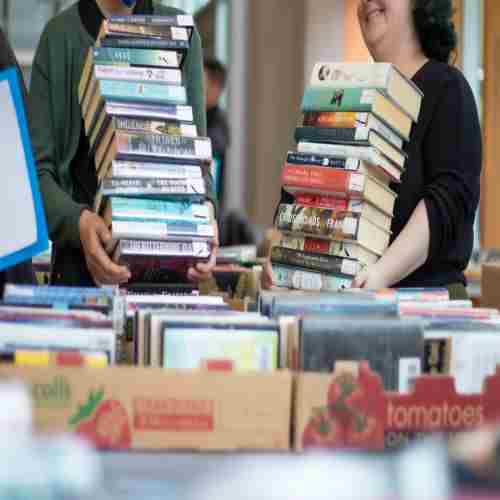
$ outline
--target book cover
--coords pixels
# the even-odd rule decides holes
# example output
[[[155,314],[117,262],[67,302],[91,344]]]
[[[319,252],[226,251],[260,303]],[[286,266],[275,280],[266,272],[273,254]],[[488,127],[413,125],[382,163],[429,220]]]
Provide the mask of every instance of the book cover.
[[[397,319],[360,319],[353,317],[348,319],[307,316],[301,322],[300,370],[307,372],[332,373],[337,361],[368,361],[371,369],[381,376],[385,389],[401,392],[407,392],[411,379],[421,375],[424,350],[424,324],[417,321],[401,321]]]
[[[137,83],[128,81],[114,80],[100,80],[98,84],[100,89],[101,96],[106,100],[120,101],[137,103],[142,102],[156,104],[162,104],[187,105],[187,95],[185,87],[177,85],[167,85],[152,83]]]
[[[184,370],[205,369],[215,362],[224,360],[229,363],[230,371],[243,372],[251,372],[274,371],[278,366],[278,332],[274,330],[230,329],[177,327],[177,328],[165,326],[163,330],[163,351],[162,368]]]
[[[273,281],[276,286],[286,288],[302,290],[330,292],[336,292],[344,288],[349,288],[352,284],[352,277],[347,277],[340,275],[321,273],[307,270],[302,268],[287,266],[280,264],[272,263],[273,277]]]
[[[183,219],[183,220],[197,223],[209,220],[209,207],[203,204],[195,203],[191,203],[183,201],[177,202],[158,200],[151,200],[139,198],[128,198],[112,197],[110,200],[113,217],[118,218],[156,220]]]
[[[329,273],[333,273],[354,276],[360,271],[361,267],[360,263],[354,259],[345,258],[323,254],[299,251],[279,246],[274,246],[271,252],[271,260],[273,263],[285,265],[292,267],[302,267],[314,271]]]
[[[29,259],[47,250],[49,245],[46,221],[33,154],[18,73],[14,68],[0,72],[0,99],[2,103],[0,114],[0,118],[2,125],[2,155],[5,166],[0,191],[0,210],[5,216],[1,218],[0,229],[3,236],[0,240],[0,270],[4,270]],[[6,216],[15,210],[15,217]]]
[[[178,69],[168,69],[150,68],[103,65],[94,65],[94,75],[96,80],[121,80],[130,82],[145,83],[153,83],[167,85],[182,85],[182,72]]]
[[[181,53],[175,51],[126,48],[101,47],[93,49],[93,60],[95,65],[109,65],[130,66],[149,67],[172,68],[179,68],[181,63],[182,57]]]

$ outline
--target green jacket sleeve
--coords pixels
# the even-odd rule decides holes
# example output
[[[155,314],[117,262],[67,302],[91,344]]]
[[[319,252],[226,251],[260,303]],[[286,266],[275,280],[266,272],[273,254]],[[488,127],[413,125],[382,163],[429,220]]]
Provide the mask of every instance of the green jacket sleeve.
[[[57,157],[55,132],[53,122],[52,109],[52,86],[56,83],[50,81],[49,33],[50,23],[40,40],[33,64],[29,100],[29,120],[33,149],[48,224],[50,239],[60,245],[77,247],[81,246],[79,231],[79,220],[82,209],[86,207],[77,203],[60,186],[57,170]],[[57,60],[52,63],[62,65],[66,62]]]

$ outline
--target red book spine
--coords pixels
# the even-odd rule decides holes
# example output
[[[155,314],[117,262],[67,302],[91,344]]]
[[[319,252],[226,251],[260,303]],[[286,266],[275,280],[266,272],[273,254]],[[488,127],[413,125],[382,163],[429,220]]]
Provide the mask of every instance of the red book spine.
[[[348,210],[349,200],[341,198],[330,196],[320,195],[304,193],[300,193],[295,196],[295,200],[296,204],[298,204],[310,207],[317,207],[326,208],[334,210],[339,210],[343,211]]]
[[[343,197],[351,195],[349,188],[351,172],[340,169],[336,169],[318,166],[300,165],[285,163],[282,173],[282,184],[295,190],[301,189],[327,193],[331,195],[343,196]]]

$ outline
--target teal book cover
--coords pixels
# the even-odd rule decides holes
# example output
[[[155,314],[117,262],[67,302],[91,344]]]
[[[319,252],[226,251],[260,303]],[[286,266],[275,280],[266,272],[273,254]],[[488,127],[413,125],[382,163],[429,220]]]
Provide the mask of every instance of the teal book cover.
[[[101,94],[105,100],[132,102],[139,102],[163,104],[187,105],[187,95],[185,87],[172,85],[164,85],[152,83],[141,83],[113,80],[102,80],[99,82]]]
[[[318,111],[333,112],[343,112],[347,111],[358,112],[370,112],[376,96],[378,88],[354,88],[334,89],[310,86],[306,88],[302,103],[302,112]]]
[[[123,48],[101,47],[94,49],[94,64],[110,64],[130,66],[143,66],[169,68],[179,68],[183,57],[177,51],[144,49],[134,48]]]

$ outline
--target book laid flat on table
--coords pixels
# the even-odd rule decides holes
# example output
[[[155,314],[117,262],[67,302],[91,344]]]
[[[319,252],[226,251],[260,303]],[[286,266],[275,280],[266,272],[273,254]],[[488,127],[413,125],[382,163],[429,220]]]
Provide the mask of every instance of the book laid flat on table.
[[[371,176],[335,168],[312,166],[302,166],[290,164],[285,164],[282,170],[282,184],[285,190],[292,194],[301,193],[309,193],[349,199],[360,199],[368,201],[389,216],[393,214],[394,205],[397,195],[389,188]]]
[[[419,116],[423,95],[419,88],[409,79],[405,77],[397,67],[388,63],[346,63],[318,62],[313,69],[310,82],[311,85],[333,88],[356,87],[373,87],[378,88],[401,107],[416,122]]]
[[[332,89],[317,86],[313,87],[311,86],[306,88],[302,103],[302,113],[315,112],[361,112],[372,113],[390,127],[405,140],[409,141],[413,120],[404,111],[378,89],[374,88],[354,88]]]
[[[0,236],[0,270],[6,269],[43,252],[48,248],[48,236],[45,216],[42,203],[26,117],[18,74],[14,68],[0,72],[0,118],[2,157],[4,166],[0,188]],[[11,216],[15,209],[15,217]]]
[[[381,256],[387,247],[390,237],[390,232],[379,227],[367,219],[354,212],[340,212],[330,209],[314,208],[290,204],[281,204],[278,209],[277,220],[277,228],[284,232],[333,240],[343,240],[354,241],[375,253]]]

